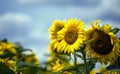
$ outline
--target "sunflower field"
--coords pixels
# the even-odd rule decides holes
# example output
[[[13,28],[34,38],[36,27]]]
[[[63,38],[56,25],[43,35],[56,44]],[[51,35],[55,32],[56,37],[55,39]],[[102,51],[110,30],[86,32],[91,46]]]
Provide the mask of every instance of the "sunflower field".
[[[113,27],[108,24],[100,24],[100,20],[95,21],[90,23],[90,27],[86,28],[86,27],[85,23],[81,20],[74,18],[73,19],[65,20],[60,20],[56,19],[56,20],[51,23],[53,24],[49,27],[48,31],[50,35],[50,39],[48,47],[49,54],[45,55],[48,56],[48,60],[46,62],[42,63],[38,60],[38,58],[32,49],[25,48],[19,43],[13,43],[8,41],[10,40],[4,39],[0,40],[0,74],[120,74],[120,36],[119,38],[116,34],[119,32],[120,28]],[[101,67],[97,69],[95,69],[96,62],[101,64]],[[24,52],[30,52],[29,54]]]

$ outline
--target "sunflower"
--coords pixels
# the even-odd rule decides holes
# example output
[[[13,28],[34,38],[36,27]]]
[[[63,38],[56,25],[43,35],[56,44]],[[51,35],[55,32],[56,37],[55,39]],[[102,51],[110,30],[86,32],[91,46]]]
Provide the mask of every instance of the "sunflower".
[[[49,50],[51,54],[55,55],[57,55],[55,54],[60,52],[60,50],[57,50],[57,46],[58,47],[60,42],[58,41],[60,40],[54,39],[49,43]]]
[[[86,50],[85,50],[88,57],[100,58],[99,59],[98,58],[99,62],[106,64],[109,63],[107,62],[113,63],[120,54],[119,45],[119,40],[115,34],[111,31],[111,26],[107,24],[106,24],[102,26],[99,25],[100,21],[101,20],[96,21],[96,23],[92,22],[91,25],[92,27],[87,30],[86,33],[86,41],[88,41],[87,45],[86,46]]]
[[[0,52],[3,52],[4,54],[4,51],[8,51],[15,54],[16,52],[15,45],[9,42],[4,42],[0,41]]]
[[[37,56],[33,54],[34,55],[27,55],[23,58],[25,62],[30,63],[37,65],[39,64],[39,61]]]
[[[58,59],[55,63],[55,64],[52,68],[54,72],[61,71],[59,70],[63,69],[63,67],[60,60]]]
[[[10,68],[11,69],[15,71],[16,71],[16,66],[17,68],[16,63],[16,61],[10,60],[6,60],[5,64],[7,64]]]
[[[59,20],[55,20],[52,24],[52,25],[49,29],[49,33],[51,34],[50,37],[50,39],[56,39],[57,37],[57,32],[61,30],[63,27],[64,29],[65,23],[66,25],[66,20],[61,21]]]
[[[16,52],[15,45],[13,43],[5,41],[0,40],[0,56],[5,56],[7,53],[8,55],[12,54],[14,56],[11,56],[7,57],[9,56],[5,57],[0,57],[0,62],[4,63],[4,64],[8,65],[11,70],[16,71],[16,60],[15,62],[16,58],[16,55],[15,57]]]
[[[50,53],[51,51],[53,55],[53,52],[59,52],[59,50],[56,50],[60,41],[59,39],[58,41],[58,36],[57,32],[58,32],[65,27],[66,23],[66,20],[61,21],[59,20],[55,20],[52,25],[49,29],[50,36],[50,40],[51,38],[52,40],[49,44]]]
[[[83,45],[84,33],[84,27],[85,27],[83,22],[80,20],[76,20],[76,18],[68,20],[68,22],[65,26],[65,28],[64,28],[58,32],[58,39],[60,40],[59,45],[59,47],[57,47],[57,51],[58,49],[60,52],[69,53],[67,54],[72,53],[74,53],[76,49],[77,50]]]
[[[90,71],[90,74],[96,74],[96,69],[95,71],[94,69]]]
[[[71,64],[70,63],[60,59],[56,59],[56,61],[55,59],[53,63],[52,61],[53,66],[52,67],[53,72],[56,72],[66,68],[71,67]],[[67,73],[69,74],[69,72]]]

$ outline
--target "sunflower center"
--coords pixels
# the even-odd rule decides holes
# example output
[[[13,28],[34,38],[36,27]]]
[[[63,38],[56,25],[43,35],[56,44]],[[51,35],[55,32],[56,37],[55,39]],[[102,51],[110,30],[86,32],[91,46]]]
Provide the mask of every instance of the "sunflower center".
[[[96,41],[97,48],[98,47],[103,47],[103,41],[99,39]]]
[[[58,29],[59,32],[64,26],[60,26],[56,29]]]
[[[65,34],[65,40],[68,44],[72,44],[77,40],[78,36],[77,31],[74,29],[69,29]]]
[[[103,55],[105,55],[111,52],[113,48],[113,44],[112,46],[111,41],[109,35],[105,34],[103,31],[99,30],[97,30],[97,29],[93,31],[90,35],[90,39],[93,39],[93,42],[92,40],[90,44],[92,49],[97,53]]]
[[[69,38],[72,38],[73,37],[73,33],[71,32],[69,32],[68,35]]]

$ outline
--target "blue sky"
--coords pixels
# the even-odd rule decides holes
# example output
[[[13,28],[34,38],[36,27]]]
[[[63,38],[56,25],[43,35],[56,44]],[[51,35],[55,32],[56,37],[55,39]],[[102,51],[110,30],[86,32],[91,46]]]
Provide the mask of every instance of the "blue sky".
[[[30,48],[34,50],[37,54],[41,61],[44,61],[46,57],[43,56],[45,55],[43,54],[48,53],[48,48],[49,38],[48,29],[51,25],[53,20],[54,21],[56,19],[60,19],[60,20],[72,18],[77,17],[75,18],[80,19],[84,21],[87,27],[88,27],[90,22],[99,19],[101,20],[101,24],[106,23],[107,23],[114,27],[119,27],[120,29],[120,0],[0,0],[0,39],[6,38],[10,41],[15,42],[19,42],[26,48]],[[116,34],[120,37],[120,33]]]

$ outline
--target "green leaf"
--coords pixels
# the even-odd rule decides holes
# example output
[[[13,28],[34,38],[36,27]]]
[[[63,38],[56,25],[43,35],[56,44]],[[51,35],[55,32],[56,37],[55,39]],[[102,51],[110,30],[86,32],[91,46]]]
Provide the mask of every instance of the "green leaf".
[[[31,67],[25,67],[21,69],[18,69],[18,72],[22,72],[22,74],[49,74],[50,72],[46,70],[46,68],[34,66],[29,66]]]
[[[76,56],[82,59],[83,59],[83,56],[78,54],[76,54]]]
[[[120,29],[118,28],[114,28],[110,31],[113,32],[115,35]]]
[[[9,51],[4,51],[2,55],[0,55],[0,58],[4,59],[7,58],[13,58],[11,57],[15,56],[15,54]]]
[[[15,49],[16,49],[18,53],[23,53],[21,52],[28,51],[33,52],[32,49],[25,48],[18,42],[16,42],[15,45]]]
[[[100,58],[88,58],[85,60],[89,60],[96,61]]]
[[[56,72],[47,73],[50,74],[64,74],[60,71]]]
[[[22,74],[40,74],[40,70],[39,72],[40,68],[38,67],[33,66],[29,67],[26,67],[22,69],[21,70]]]
[[[69,62],[70,61],[70,57],[69,59],[66,55],[59,55],[61,54],[57,55],[57,56],[59,59],[64,61],[65,62]]]
[[[73,66],[63,69],[63,71],[74,72],[72,71],[80,72],[84,71],[84,64],[78,64],[74,66]]]
[[[17,63],[17,67],[20,68],[32,66],[34,65],[31,63],[29,63],[21,61]]]
[[[91,60],[87,62],[88,64],[89,71],[90,71],[95,68],[95,65],[97,61],[91,61]]]
[[[15,74],[14,71],[13,71],[5,64],[0,62],[0,74]]]

